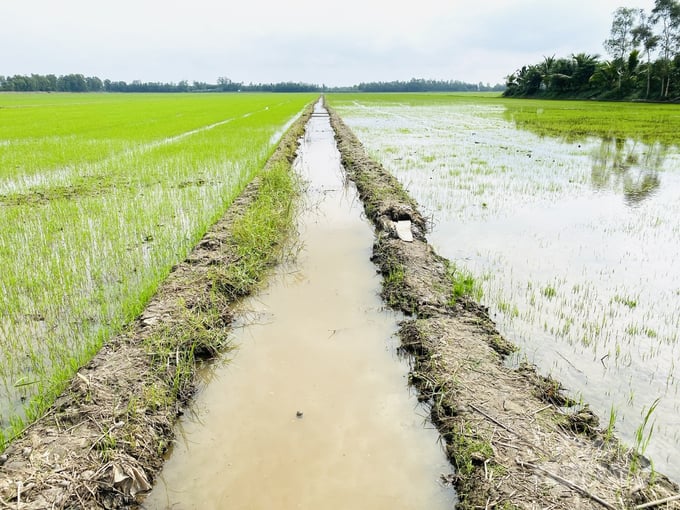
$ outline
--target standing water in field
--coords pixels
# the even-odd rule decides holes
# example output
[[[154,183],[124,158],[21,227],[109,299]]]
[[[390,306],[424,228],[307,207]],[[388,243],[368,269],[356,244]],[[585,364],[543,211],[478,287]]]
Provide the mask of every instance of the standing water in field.
[[[650,456],[656,469],[680,482],[680,388],[676,367],[680,352],[680,158],[678,148],[619,139],[583,138],[577,141],[558,140],[519,130],[510,122],[503,104],[462,99],[445,104],[441,102],[416,106],[367,100],[333,105],[373,155],[397,177],[433,220],[434,229],[428,237],[435,249],[461,269],[471,272],[483,290],[482,302],[487,305],[502,334],[522,348],[513,362],[528,360],[563,383],[572,395],[590,404],[606,429],[610,420],[624,443]]]
[[[373,237],[369,226],[361,217],[361,205],[353,189],[345,182],[330,124],[324,110],[318,105],[300,149],[297,168],[309,185],[307,203],[299,223],[301,249],[294,263],[280,267],[266,291],[242,304],[246,324],[235,331],[236,354],[230,363],[208,370],[209,383],[197,398],[191,414],[177,425],[178,440],[153,492],[146,498],[145,508],[347,509],[449,509],[456,500],[451,490],[440,485],[440,475],[451,471],[439,444],[437,431],[427,426],[427,412],[407,390],[407,363],[397,356],[394,336],[398,315],[384,311],[378,294],[381,283],[369,258]]]

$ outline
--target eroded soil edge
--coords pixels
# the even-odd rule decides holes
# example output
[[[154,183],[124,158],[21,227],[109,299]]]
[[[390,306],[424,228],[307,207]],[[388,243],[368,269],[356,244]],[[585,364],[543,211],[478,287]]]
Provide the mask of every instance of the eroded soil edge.
[[[289,206],[291,200],[265,194],[262,190],[268,186],[281,188],[280,177],[268,178],[283,170],[288,172],[311,111],[311,105],[287,132],[263,171],[233,204],[226,215],[213,226],[185,261],[175,267],[141,316],[122,334],[110,340],[86,366],[80,369],[70,385],[41,419],[31,425],[0,455],[0,507],[28,509],[57,508],[130,508],[139,502],[138,498],[149,489],[163,462],[163,455],[173,438],[173,423],[195,390],[196,361],[210,357],[225,348],[231,319],[230,306],[235,299],[251,290],[267,265],[274,263],[278,239],[260,248],[264,256],[245,265],[234,235],[235,226],[255,209],[263,198],[284,208]],[[272,223],[268,215],[263,222]]]
[[[598,419],[586,406],[577,406],[563,392],[559,382],[541,377],[533,366],[524,365],[516,370],[503,365],[503,357],[513,351],[514,346],[501,337],[484,308],[466,298],[453,299],[449,262],[436,254],[425,238],[426,224],[415,203],[391,174],[369,157],[356,137],[332,109],[328,107],[345,169],[358,188],[367,215],[377,228],[373,259],[384,277],[383,297],[388,304],[414,317],[402,323],[400,333],[403,348],[415,356],[415,364],[410,377],[419,390],[422,399],[430,402],[432,418],[446,444],[447,455],[456,469],[454,483],[460,498],[459,508],[585,509],[594,508],[626,509],[677,495],[679,488],[662,475],[643,468],[646,462],[600,427]],[[410,220],[413,242],[402,241],[397,234],[396,222]],[[680,503],[668,502],[653,507],[680,508]]]

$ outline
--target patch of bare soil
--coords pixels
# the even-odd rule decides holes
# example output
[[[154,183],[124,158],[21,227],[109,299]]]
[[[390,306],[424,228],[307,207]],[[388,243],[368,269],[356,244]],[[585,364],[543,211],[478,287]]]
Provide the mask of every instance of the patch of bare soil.
[[[0,508],[34,509],[59,508],[128,508],[136,506],[139,497],[148,491],[163,463],[163,456],[173,438],[173,423],[195,390],[195,361],[211,357],[227,347],[227,334],[231,319],[230,308],[234,295],[219,280],[219,268],[238,262],[230,231],[235,220],[247,210],[258,194],[257,178],[235,202],[227,213],[206,235],[184,262],[176,266],[143,313],[125,332],[110,340],[86,366],[80,369],[68,387],[41,419],[31,425],[0,455]],[[294,158],[298,140],[311,113],[310,107],[287,133],[267,165],[276,164],[284,159],[291,163]]]
[[[516,348],[500,335],[483,307],[467,299],[453,299],[447,261],[435,253],[425,239],[426,225],[415,204],[392,175],[368,157],[358,139],[329,107],[344,166],[350,178],[356,182],[368,216],[377,227],[373,258],[384,278],[383,297],[392,306],[415,317],[402,323],[400,331],[403,349],[415,355],[415,364],[409,378],[419,390],[421,399],[430,403],[432,418],[446,444],[446,451],[457,472],[452,481],[460,497],[458,508],[585,509],[680,508],[678,487],[662,475],[643,468],[647,463],[601,428],[597,418],[586,405],[579,406],[564,394],[559,382],[540,376],[534,366],[524,365],[518,369],[507,368],[502,358]],[[403,241],[397,233],[396,222],[411,220],[413,242]]]

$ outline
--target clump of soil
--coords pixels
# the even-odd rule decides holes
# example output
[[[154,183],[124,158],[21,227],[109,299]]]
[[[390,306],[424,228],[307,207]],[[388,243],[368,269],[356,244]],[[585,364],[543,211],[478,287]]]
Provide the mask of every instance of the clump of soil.
[[[228,348],[227,338],[231,319],[230,306],[234,298],[220,279],[220,268],[238,264],[240,259],[231,232],[234,222],[248,211],[251,204],[257,200],[260,180],[256,179],[246,189],[222,219],[216,223],[185,261],[175,267],[140,317],[123,333],[111,339],[87,365],[79,370],[69,386],[40,420],[30,425],[0,456],[0,507],[31,509],[58,508],[130,508],[139,503],[139,498],[150,489],[155,476],[162,466],[164,454],[173,440],[173,423],[195,390],[196,361],[208,358]],[[294,160],[298,140],[312,111],[310,107],[287,132],[264,171],[275,165],[290,164]]]
[[[420,399],[430,403],[432,419],[446,443],[446,453],[457,471],[451,481],[456,487],[460,500],[458,508],[551,509],[598,508],[623,509],[677,495],[679,488],[662,475],[638,468],[642,464],[636,454],[600,428],[597,418],[587,406],[579,406],[565,394],[559,382],[539,375],[535,367],[525,364],[515,370],[505,365],[502,358],[517,348],[499,334],[484,308],[465,297],[454,298],[446,260],[436,254],[425,238],[426,225],[415,203],[391,174],[368,157],[360,142],[332,109],[328,108],[345,169],[358,188],[368,216],[377,228],[373,259],[384,278],[383,297],[388,304],[414,317],[402,323],[400,331],[403,349],[413,354],[415,361],[409,380],[419,389]],[[414,241],[406,242],[397,235],[394,223],[404,219],[411,219]],[[680,503],[668,502],[662,508],[680,508]]]

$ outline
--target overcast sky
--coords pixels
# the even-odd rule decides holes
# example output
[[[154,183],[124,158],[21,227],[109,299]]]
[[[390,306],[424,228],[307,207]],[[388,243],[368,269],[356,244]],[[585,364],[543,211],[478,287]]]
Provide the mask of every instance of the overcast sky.
[[[602,43],[609,33],[613,11],[621,6],[651,9],[654,0],[320,0],[197,0],[0,0],[0,75],[81,73],[116,80],[177,82],[181,80],[215,82],[219,76],[242,82],[302,81],[333,86],[355,84],[362,81],[408,80],[413,77],[496,84],[524,64],[537,63],[544,56],[566,56],[581,52],[604,55]]]

